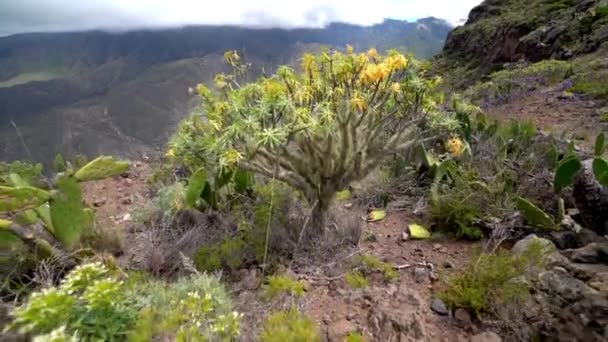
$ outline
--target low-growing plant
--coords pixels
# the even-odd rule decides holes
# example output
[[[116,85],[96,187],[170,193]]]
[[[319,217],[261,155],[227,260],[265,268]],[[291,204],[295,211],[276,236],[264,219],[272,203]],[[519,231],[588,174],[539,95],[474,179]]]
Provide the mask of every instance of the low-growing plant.
[[[363,342],[367,341],[363,335],[357,332],[351,332],[345,337],[344,342]]]
[[[247,253],[245,242],[241,236],[239,236],[232,238],[227,238],[215,244],[200,246],[193,257],[193,261],[197,269],[202,272],[210,272],[225,268],[234,270],[239,268],[245,260]]]
[[[357,270],[353,270],[355,271],[350,271],[346,273],[345,273],[344,277],[347,284],[352,288],[356,289],[365,288],[369,286],[369,282],[365,275],[361,272]]]
[[[358,265],[361,268],[363,272],[367,273],[378,272],[382,273],[386,281],[389,282],[396,280],[398,278],[399,274],[390,263],[385,262],[381,261],[378,257],[371,255],[367,254],[363,254],[357,258],[354,265]]]
[[[240,322],[240,315],[232,311],[229,297],[217,279],[203,274],[196,274],[169,284],[159,281],[151,281],[145,278],[137,277],[130,279],[120,272],[112,271],[101,263],[88,263],[77,267],[67,274],[59,286],[49,288],[32,294],[29,299],[11,313],[14,319],[7,329],[29,334],[39,339],[52,336],[91,341],[97,340],[110,341],[148,341],[158,339],[169,339],[181,341],[201,341],[205,340],[230,341],[239,336]]]
[[[316,342],[321,341],[319,334],[313,320],[301,313],[294,308],[289,311],[283,311],[272,313],[265,319],[260,337],[261,342]]]
[[[93,263],[79,266],[69,273],[63,281],[60,286],[49,288],[31,295],[27,302],[13,310],[14,321],[9,325],[8,329],[35,335],[49,333],[64,326],[68,334],[78,334],[79,338],[90,340],[100,339],[110,341],[124,340],[129,329],[133,324],[137,315],[137,309],[129,303],[130,299],[126,295],[123,282],[111,276],[110,271],[100,263]]]
[[[280,295],[287,294],[294,296],[302,296],[304,293],[304,285],[302,282],[295,280],[288,276],[282,275],[274,275],[266,278],[265,283],[262,288],[263,293],[263,297],[268,300],[275,298]]]
[[[526,283],[517,279],[524,276],[532,268],[542,265],[544,252],[541,244],[536,242],[531,244],[526,252],[520,255],[513,255],[510,251],[499,249],[492,253],[478,253],[474,255],[463,269],[453,274],[445,276],[443,280],[445,287],[439,296],[445,303],[454,308],[464,308],[472,310],[478,313],[488,312],[504,304],[525,297],[529,292]]]

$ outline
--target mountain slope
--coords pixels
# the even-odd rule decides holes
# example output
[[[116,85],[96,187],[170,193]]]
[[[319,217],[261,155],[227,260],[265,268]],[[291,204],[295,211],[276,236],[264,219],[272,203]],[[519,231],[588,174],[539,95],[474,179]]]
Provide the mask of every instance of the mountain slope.
[[[608,1],[604,0],[486,0],[470,12],[467,22],[449,33],[445,46],[436,64],[441,66],[440,70],[453,72],[455,68],[464,71],[457,80],[453,80],[455,85],[465,85],[470,84],[490,72],[502,69],[505,63],[512,63],[520,61],[535,62],[550,58],[559,59],[568,59],[596,51],[608,41]]]
[[[0,146],[3,159],[30,158],[41,161],[48,161],[58,152],[69,154],[82,153],[91,155],[100,153],[129,154],[163,144],[175,123],[186,115],[192,106],[187,88],[201,82],[210,82],[215,74],[226,69],[222,57],[225,50],[239,50],[254,67],[254,75],[282,64],[296,64],[300,54],[306,51],[319,49],[323,46],[342,47],[350,43],[357,51],[375,47],[379,50],[394,48],[409,52],[421,58],[428,58],[440,50],[451,27],[444,21],[428,17],[414,23],[392,20],[368,27],[345,24],[332,24],[323,29],[250,29],[234,27],[187,27],[179,29],[117,33],[89,32],[45,34],[26,34],[0,38]],[[11,119],[19,128],[27,149],[11,123]]]

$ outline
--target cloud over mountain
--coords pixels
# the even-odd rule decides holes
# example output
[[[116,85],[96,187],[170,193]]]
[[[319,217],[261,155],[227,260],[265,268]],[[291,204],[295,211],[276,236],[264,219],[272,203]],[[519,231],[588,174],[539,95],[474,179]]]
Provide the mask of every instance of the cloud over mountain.
[[[187,25],[236,25],[258,27],[280,27],[284,28],[307,27],[321,27],[331,22],[344,22],[365,25],[369,25],[381,22],[384,18],[413,19],[431,16],[445,19],[454,24],[465,18],[469,10],[480,2],[480,0],[381,0],[370,1],[350,0],[318,0],[296,1],[272,0],[132,0],[60,0],[5,0],[0,3],[0,35],[28,32],[68,31],[93,29],[122,30],[142,28],[157,28]]]

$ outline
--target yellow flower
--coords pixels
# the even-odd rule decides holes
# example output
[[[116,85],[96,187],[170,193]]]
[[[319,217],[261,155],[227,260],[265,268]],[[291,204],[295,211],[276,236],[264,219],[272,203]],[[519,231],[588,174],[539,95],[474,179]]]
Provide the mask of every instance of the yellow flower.
[[[301,66],[304,71],[311,71],[314,69],[315,63],[314,57],[312,54],[308,53],[307,53],[305,54],[304,54],[301,60]]]
[[[350,44],[347,44],[346,47],[346,54],[350,55],[351,54],[352,54],[354,49],[353,48]]]
[[[375,65],[371,64],[373,65],[368,65],[366,69],[362,74],[360,78],[365,83],[373,83],[381,80],[387,76],[388,72],[387,67],[383,64]]]
[[[165,156],[171,158],[175,157],[175,152],[174,148],[169,148],[166,153]]]
[[[458,157],[462,154],[464,149],[464,145],[463,141],[459,138],[455,137],[450,139],[446,142],[446,150],[453,156]]]
[[[395,93],[399,93],[401,89],[401,87],[399,83],[395,82],[391,85],[391,90]]]
[[[408,61],[405,56],[404,56],[400,54],[396,54],[398,55],[391,56],[386,59],[385,62],[391,70],[399,70],[403,69],[407,67]]]
[[[366,105],[365,100],[359,97],[355,97],[351,99],[351,106],[353,110],[357,110],[362,111],[366,108]]]
[[[222,159],[222,164],[231,166],[235,165],[243,158],[240,152],[234,149],[230,149],[223,154]]]
[[[367,52],[367,54],[370,58],[375,59],[377,59],[378,55],[377,50],[374,48],[370,48]]]

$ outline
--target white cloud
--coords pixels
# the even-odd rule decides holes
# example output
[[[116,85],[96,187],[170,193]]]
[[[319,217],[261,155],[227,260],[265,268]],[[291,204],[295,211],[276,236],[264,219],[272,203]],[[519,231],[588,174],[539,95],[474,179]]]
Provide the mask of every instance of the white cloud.
[[[454,24],[458,23],[467,16],[469,10],[482,0],[330,0],[158,0],[1,0],[0,5],[0,33],[10,33],[40,31],[56,31],[94,29],[123,29],[147,27],[159,27],[202,24],[217,25],[237,25],[273,27],[319,27],[336,21],[367,25],[381,22],[384,18],[405,19],[411,20],[431,16],[445,19]]]

